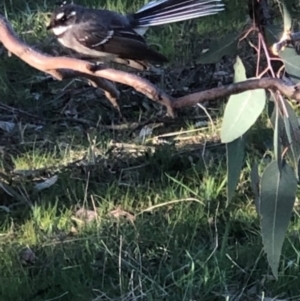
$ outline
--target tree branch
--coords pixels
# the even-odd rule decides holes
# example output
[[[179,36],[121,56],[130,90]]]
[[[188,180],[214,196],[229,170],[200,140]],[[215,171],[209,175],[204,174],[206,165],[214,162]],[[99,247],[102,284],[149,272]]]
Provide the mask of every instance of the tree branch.
[[[132,74],[102,66],[95,66],[95,65],[78,59],[66,57],[53,57],[36,50],[29,46],[19,39],[9,23],[1,14],[0,17],[0,40],[8,51],[15,55],[31,66],[39,70],[51,75],[57,79],[61,80],[65,78],[78,77],[84,77],[92,81],[103,89],[108,89],[107,93],[114,98],[119,94],[106,82],[99,82],[99,78],[104,78],[111,81],[121,83],[132,87],[136,90],[144,94],[150,99],[163,105],[167,108],[169,115],[174,116],[172,105],[172,98],[145,79]]]
[[[208,101],[226,97],[230,95],[240,93],[246,91],[260,88],[265,89],[279,90],[284,95],[295,100],[300,101],[300,89],[296,86],[286,84],[283,80],[272,78],[253,79],[242,82],[234,83],[230,85],[211,89],[206,91],[195,93],[174,99],[148,81],[136,75],[106,67],[103,65],[99,66],[82,60],[68,57],[53,57],[34,49],[19,39],[6,19],[0,13],[0,40],[6,49],[34,68],[51,75],[60,81],[65,78],[82,77],[87,79],[95,86],[104,90],[105,94],[112,103],[114,107],[118,108],[117,100],[119,97],[119,92],[112,82],[118,82],[132,87],[136,90],[142,93],[152,100],[165,106],[170,116],[175,116],[172,110],[194,105],[205,100]]]
[[[270,89],[279,90],[281,93],[289,98],[300,101],[300,89],[295,85],[288,85],[282,80],[274,78],[262,78],[260,79],[252,79],[240,82],[234,83],[230,85],[211,89],[206,91],[190,94],[186,96],[176,99],[173,104],[173,108],[180,108],[194,105],[200,102],[214,100],[219,98],[223,98],[229,96],[233,94],[237,94],[249,90],[260,89]]]

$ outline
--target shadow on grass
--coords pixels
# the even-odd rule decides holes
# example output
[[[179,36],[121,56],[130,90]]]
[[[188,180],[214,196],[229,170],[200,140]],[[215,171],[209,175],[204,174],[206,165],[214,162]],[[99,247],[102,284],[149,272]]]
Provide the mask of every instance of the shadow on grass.
[[[275,295],[285,292],[288,286],[290,296],[296,295],[295,284],[298,265],[290,267],[289,276],[296,277],[284,287],[267,280],[263,287],[257,280],[268,269],[265,258],[261,252],[261,239],[253,204],[245,200],[252,197],[247,185],[241,185],[237,196],[229,208],[225,208],[226,199],[225,188],[222,183],[225,172],[224,150],[209,151],[210,160],[204,162],[203,157],[189,152],[179,155],[173,146],[162,146],[153,154],[146,154],[139,157],[118,156],[111,166],[104,166],[103,161],[92,165],[70,164],[58,171],[59,179],[55,185],[38,193],[26,190],[32,206],[25,204],[15,208],[9,214],[1,213],[3,228],[1,239],[1,271],[0,294],[2,300],[87,300],[220,300],[222,294],[249,296],[248,290],[264,290]],[[74,217],[77,209],[82,207],[97,211],[98,219],[88,224]],[[118,207],[136,217],[133,223],[123,218],[112,217],[110,213]],[[25,265],[20,258],[21,249],[30,246],[36,257],[35,263],[28,259]],[[286,258],[295,256],[294,250],[299,240],[294,237],[289,240],[284,251]]]
[[[35,166],[40,163],[46,165],[36,176],[15,178],[13,188],[19,184],[28,202],[12,208],[10,213],[2,212],[0,218],[3,223],[1,276],[0,295],[2,300],[47,300],[57,297],[62,300],[167,300],[218,299],[213,292],[223,292],[230,281],[240,285],[238,267],[234,273],[230,262],[225,256],[225,249],[221,248],[222,243],[234,259],[237,242],[242,248],[251,246],[252,253],[238,251],[242,262],[251,262],[260,252],[259,235],[250,232],[256,229],[253,205],[251,215],[236,217],[239,232],[236,226],[226,234],[228,223],[225,212],[225,190],[223,179],[225,168],[224,148],[214,143],[206,146],[206,155],[202,157],[202,149],[186,142],[184,152],[171,145],[155,146],[156,150],[138,154],[144,146],[132,144],[132,148],[114,150],[106,147],[104,141],[100,139],[93,150],[95,155],[103,147],[106,151],[95,157],[86,151],[77,163],[71,162],[53,171],[47,164],[55,162],[54,151],[61,141],[67,142],[74,141],[73,152],[79,143],[82,149],[93,149],[87,139],[76,137],[69,131],[60,135],[58,130],[56,143],[48,143],[42,148],[25,145],[18,159],[13,162],[17,165]],[[38,178],[47,178],[53,174],[58,174],[58,181],[48,189],[39,192],[33,191],[32,182]],[[97,211],[98,219],[94,223],[86,225],[75,217],[76,209],[83,208]],[[20,257],[20,251],[28,245],[37,257],[35,262],[23,266]],[[110,213],[118,207],[136,217],[133,224],[127,220],[112,217]],[[1,204],[9,206],[16,199],[1,197]],[[67,159],[60,153],[57,157],[58,162]],[[43,151],[52,154],[48,157],[43,155]],[[40,137],[45,139],[46,131]],[[55,134],[52,127],[50,133]],[[91,158],[96,160],[91,164]]]
[[[282,276],[278,283],[261,277],[268,269],[265,258],[261,251],[261,240],[253,204],[244,201],[249,193],[241,187],[241,192],[228,211],[224,207],[225,202],[224,193],[216,194],[217,185],[208,180],[208,174],[199,174],[196,168],[181,170],[179,177],[172,168],[168,173],[174,172],[175,181],[165,176],[163,171],[150,163],[138,177],[130,175],[132,186],[121,185],[116,176],[107,176],[102,169],[94,166],[95,170],[69,169],[62,172],[56,185],[38,194],[32,208],[27,207],[17,208],[9,214],[2,215],[3,227],[1,238],[1,271],[0,294],[1,300],[76,300],[221,300],[222,293],[232,296],[252,296],[264,289],[269,295],[297,296],[298,266],[296,262],[286,272],[282,271]],[[283,252],[284,256],[283,265],[295,257],[295,251],[299,246],[299,234],[291,232]],[[73,216],[78,206],[92,210],[97,209],[98,219],[86,224]],[[118,205],[125,211],[136,216],[132,224],[129,219],[111,217],[111,213]],[[24,257],[20,257],[21,250],[28,245],[36,257],[35,263],[28,259],[24,265]],[[218,170],[210,168],[210,173],[215,172],[215,181],[218,181]],[[163,206],[149,211],[144,210],[165,203]],[[290,279],[288,285],[285,280],[287,274]],[[182,199],[177,203],[171,203],[177,199]]]

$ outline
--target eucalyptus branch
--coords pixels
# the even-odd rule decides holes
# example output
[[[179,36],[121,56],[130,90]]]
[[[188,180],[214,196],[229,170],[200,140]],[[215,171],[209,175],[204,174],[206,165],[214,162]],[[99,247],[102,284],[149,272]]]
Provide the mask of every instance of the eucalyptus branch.
[[[89,80],[93,85],[102,89],[115,107],[117,107],[117,100],[119,97],[119,92],[112,82],[122,83],[131,87],[145,95],[150,99],[161,104],[166,107],[170,116],[174,116],[174,109],[195,105],[203,101],[209,101],[219,99],[223,99],[228,96],[249,90],[260,89],[272,89],[280,92],[289,98],[300,101],[300,91],[297,86],[288,85],[283,80],[275,78],[267,78],[253,79],[196,93],[191,94],[175,99],[165,93],[147,80],[136,75],[106,67],[103,65],[99,66],[82,60],[68,57],[53,57],[34,49],[22,41],[16,34],[7,20],[0,14],[0,41],[9,52],[15,55],[28,64],[36,69],[49,74],[59,80],[75,77],[83,77]]]
[[[300,88],[295,85],[287,85],[283,80],[275,78],[262,78],[258,79],[251,79],[244,81],[231,84],[231,85],[219,87],[204,91],[195,93],[176,99],[173,104],[174,109],[180,108],[194,105],[200,102],[214,100],[219,98],[223,98],[229,96],[233,94],[237,94],[248,90],[261,89],[268,89],[277,90],[289,98],[295,100],[300,101]]]
[[[99,66],[82,60],[68,57],[53,57],[36,50],[31,47],[19,39],[9,23],[1,14],[0,16],[0,40],[8,51],[18,57],[31,66],[41,71],[49,74],[60,81],[65,78],[80,77],[84,77],[93,82],[97,86],[105,91],[107,96],[114,100],[119,96],[119,93],[111,83],[109,84],[107,80],[124,84],[132,87],[136,90],[142,93],[152,100],[156,102],[160,103],[166,107],[169,114],[173,117],[172,98],[145,79],[135,75],[121,71],[109,68],[103,65]]]

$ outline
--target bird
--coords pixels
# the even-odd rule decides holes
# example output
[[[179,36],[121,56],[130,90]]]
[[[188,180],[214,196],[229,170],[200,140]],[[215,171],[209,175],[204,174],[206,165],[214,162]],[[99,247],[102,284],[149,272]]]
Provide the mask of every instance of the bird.
[[[152,62],[162,64],[168,62],[166,56],[150,48],[144,36],[145,33],[149,27],[173,23],[216,14],[224,10],[224,5],[221,0],[154,0],[145,5],[135,13],[123,14],[117,12],[104,9],[94,9],[71,3],[69,4],[65,2],[55,9],[51,15],[49,23],[45,29],[51,30],[61,45],[78,53],[92,58],[96,58],[102,61],[120,61]]]

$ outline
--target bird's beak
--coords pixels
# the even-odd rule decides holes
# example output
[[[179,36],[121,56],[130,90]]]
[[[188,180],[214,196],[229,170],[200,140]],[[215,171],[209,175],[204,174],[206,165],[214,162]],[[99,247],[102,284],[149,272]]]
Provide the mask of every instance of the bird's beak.
[[[51,30],[52,28],[52,24],[50,23],[46,28],[46,30]]]
[[[51,18],[49,23],[46,28],[46,30],[50,30],[54,27],[54,23],[52,18]]]

